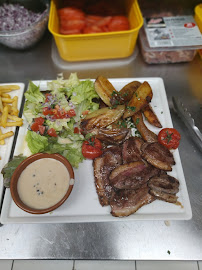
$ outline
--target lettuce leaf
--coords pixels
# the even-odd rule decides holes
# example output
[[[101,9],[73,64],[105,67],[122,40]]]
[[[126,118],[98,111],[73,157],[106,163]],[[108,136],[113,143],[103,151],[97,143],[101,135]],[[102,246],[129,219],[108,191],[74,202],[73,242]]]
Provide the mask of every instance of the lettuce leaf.
[[[39,134],[38,134],[35,132],[28,130],[26,136],[26,140],[29,148],[32,154],[38,153],[40,152],[44,152],[45,150],[48,146],[48,138]]]
[[[14,156],[3,168],[1,172],[3,176],[3,179],[4,187],[9,188],[10,186],[10,181],[13,174],[15,170],[21,162],[27,158],[26,156],[20,155],[18,156]]]

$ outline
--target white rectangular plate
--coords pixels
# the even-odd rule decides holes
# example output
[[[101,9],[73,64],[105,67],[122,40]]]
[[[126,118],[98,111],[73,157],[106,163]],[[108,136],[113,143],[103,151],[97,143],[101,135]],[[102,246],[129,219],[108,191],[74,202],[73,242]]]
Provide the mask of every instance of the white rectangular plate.
[[[157,200],[150,204],[142,207],[134,214],[128,217],[120,218],[111,216],[109,206],[103,207],[99,204],[94,182],[92,162],[87,160],[80,164],[79,169],[74,170],[75,174],[75,184],[72,193],[66,202],[56,210],[51,213],[40,215],[35,215],[26,213],[16,206],[11,197],[10,190],[7,189],[4,199],[1,218],[1,223],[5,224],[8,223],[69,223],[119,221],[150,220],[184,220],[191,219],[192,213],[188,193],[179,154],[178,149],[173,152],[176,164],[170,174],[180,180],[179,202],[183,205],[181,206]],[[110,79],[110,81],[118,91],[119,91],[123,86],[132,81],[137,80],[141,82],[148,81],[153,90],[153,94],[152,105],[163,127],[173,127],[167,100],[164,84],[161,78],[126,78],[122,79]],[[26,129],[26,125],[20,128],[14,155],[22,153],[25,155],[30,154],[27,150],[26,144],[24,139],[27,131]],[[46,85],[47,81],[34,81],[34,83],[40,85],[41,90],[46,90]],[[150,129],[156,133],[158,133],[159,129],[147,124]]]
[[[0,163],[0,172],[4,166],[8,161],[9,159],[13,143],[14,137],[15,136],[13,136],[6,139],[5,138],[5,143],[4,145],[0,145],[0,154],[1,158]],[[21,88],[7,93],[11,96],[12,99],[14,96],[18,96],[18,109],[20,110],[24,89],[24,84],[22,83],[3,83],[5,84],[0,84],[1,85],[17,85]],[[3,175],[0,173],[0,203],[1,203],[4,188],[3,183]],[[5,132],[13,131],[15,134],[16,128],[17,127],[5,127],[7,128],[0,127],[2,131],[2,133],[7,133]]]

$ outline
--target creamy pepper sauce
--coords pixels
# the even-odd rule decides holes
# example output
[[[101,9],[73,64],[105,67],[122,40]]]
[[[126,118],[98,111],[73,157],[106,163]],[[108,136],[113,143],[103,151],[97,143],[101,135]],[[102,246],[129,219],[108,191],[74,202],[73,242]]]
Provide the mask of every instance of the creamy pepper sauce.
[[[50,207],[54,205],[60,201],[64,196],[69,188],[70,180],[70,176],[68,171],[66,167],[61,162],[51,158],[44,158],[33,162],[24,169],[20,176],[18,180],[17,188],[20,199],[28,206],[35,209],[45,209]]]

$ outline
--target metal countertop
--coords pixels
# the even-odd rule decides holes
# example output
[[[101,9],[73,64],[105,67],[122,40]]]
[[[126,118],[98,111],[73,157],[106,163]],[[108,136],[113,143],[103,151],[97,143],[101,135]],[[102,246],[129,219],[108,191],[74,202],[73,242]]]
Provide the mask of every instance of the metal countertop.
[[[55,79],[58,73],[63,72],[65,79],[72,72],[77,71],[79,78],[96,78],[99,73],[109,78],[128,77],[161,77],[164,81],[174,126],[181,133],[182,138],[179,150],[192,208],[193,218],[187,221],[146,221],[124,222],[125,221],[106,223],[62,224],[20,224],[4,225],[0,227],[0,259],[104,259],[133,260],[202,260],[202,154],[188,134],[184,125],[172,109],[172,103],[171,99],[173,95],[181,97],[196,120],[197,125],[202,130],[202,62],[198,54],[192,63],[160,65],[148,65],[143,62],[141,55],[137,49],[134,59],[127,62],[121,61],[111,68],[108,64],[100,66],[88,65],[84,68],[79,69],[79,64],[74,71],[74,65],[69,64],[70,69],[63,70],[54,64],[51,57],[52,43],[52,36],[47,32],[39,44],[30,50],[20,52],[0,46],[0,83],[23,82],[27,85],[29,80],[50,79]]]

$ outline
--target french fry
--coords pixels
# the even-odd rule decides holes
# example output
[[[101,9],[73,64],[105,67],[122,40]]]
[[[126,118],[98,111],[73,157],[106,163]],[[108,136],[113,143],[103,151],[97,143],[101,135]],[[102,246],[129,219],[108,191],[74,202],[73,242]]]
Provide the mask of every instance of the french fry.
[[[17,121],[13,122],[8,122],[6,123],[6,127],[18,126],[22,126],[23,125],[23,121]]]
[[[7,103],[13,103],[13,99],[9,98],[3,98],[2,96],[2,102]]]
[[[0,98],[0,111],[3,112],[3,105],[1,95]]]
[[[0,91],[3,92],[9,92],[15,90],[19,90],[20,88],[20,86],[16,85],[1,85],[0,87]]]
[[[12,131],[10,131],[5,133],[1,135],[0,136],[0,141],[5,139],[14,135],[14,132]]]
[[[18,98],[16,95],[13,99],[13,103],[12,106],[13,104],[13,109],[14,111],[18,111]]]
[[[5,144],[5,140],[3,139],[1,140],[0,141],[0,145],[4,145]],[[0,128],[0,135],[2,135],[3,134]]]
[[[8,115],[8,119],[18,122],[18,121],[22,121],[22,119],[17,116],[9,114]]]
[[[1,121],[1,125],[5,128],[7,123],[8,111],[8,106],[5,106],[3,109],[3,111]]]
[[[10,98],[11,100],[11,96],[9,94],[5,93],[0,93],[0,95],[4,98]]]

